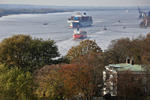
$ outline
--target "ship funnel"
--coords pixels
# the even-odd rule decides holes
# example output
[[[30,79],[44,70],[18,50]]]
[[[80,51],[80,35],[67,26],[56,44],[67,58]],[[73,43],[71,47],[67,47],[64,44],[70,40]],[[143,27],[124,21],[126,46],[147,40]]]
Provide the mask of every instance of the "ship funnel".
[[[128,56],[126,59],[126,64],[130,64],[130,58]]]
[[[134,61],[133,57],[131,58],[127,57],[126,60],[126,64],[129,64],[134,65]]]
[[[85,11],[83,14],[86,15]]]

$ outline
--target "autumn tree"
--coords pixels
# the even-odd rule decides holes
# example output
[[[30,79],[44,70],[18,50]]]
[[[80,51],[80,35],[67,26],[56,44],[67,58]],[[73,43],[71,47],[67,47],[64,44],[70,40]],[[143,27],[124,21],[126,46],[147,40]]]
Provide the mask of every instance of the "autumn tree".
[[[129,38],[124,38],[126,39],[121,39],[112,41],[112,43],[109,48],[109,52],[113,52],[109,54],[111,54],[113,55],[109,55],[113,57],[113,61],[114,59],[116,63],[120,63],[125,62],[126,57],[129,56],[129,52],[130,46],[131,43]]]
[[[92,52],[98,53],[102,52],[101,48],[97,45],[95,41],[91,40],[83,40],[85,41],[81,41],[79,45],[71,48],[68,52],[67,54],[67,58],[71,60],[72,60],[81,56],[88,54]]]
[[[84,66],[88,66],[87,68],[91,67],[90,68],[92,77],[91,83],[92,81],[92,84],[96,85],[95,86],[93,90],[93,95],[96,96],[100,96],[101,92],[100,90],[101,90],[103,83],[103,72],[104,68],[107,64],[106,62],[105,64],[104,57],[103,53],[90,53],[88,54],[87,54],[76,59],[74,59],[71,63],[71,64],[75,64],[83,66],[84,64]]]
[[[38,87],[36,90],[36,95],[37,93],[38,98],[50,100],[64,100],[65,98],[65,91],[63,82],[61,73],[59,72],[60,68],[60,66],[58,65],[52,65],[50,66],[45,66],[42,68],[36,71],[35,70],[34,77],[34,82],[37,83]]]
[[[64,87],[68,90],[74,95],[77,95],[82,97],[86,100],[91,100],[91,98],[93,95],[94,94],[93,91],[96,86],[92,81],[93,79],[91,68],[92,67],[82,65],[70,64],[68,65],[66,65],[62,66],[62,69],[64,81]]]
[[[118,75],[117,82],[117,95],[119,98],[119,100],[132,100],[130,99],[134,100],[132,99],[137,100],[141,100],[145,98],[143,98],[145,95],[145,86],[143,85],[147,83],[143,83],[146,78],[143,77],[146,77],[142,75],[144,74],[136,74],[136,72],[126,71],[122,72],[121,71]]]
[[[149,34],[143,39],[142,46],[142,63],[145,64],[149,65],[150,63],[150,55],[149,50],[150,52],[150,45],[149,47],[150,43],[150,34]]]
[[[142,57],[141,52],[142,54],[141,43],[142,43],[140,38],[135,39],[131,40],[128,38],[122,38],[124,39],[115,40],[114,39],[109,47],[109,48],[105,53],[105,58],[108,62],[109,63],[124,63],[127,57],[134,58],[134,61],[139,64],[141,64],[141,55]]]
[[[34,72],[34,82],[37,83],[38,87],[36,91],[37,96],[42,99],[55,100],[61,100],[68,99],[70,100],[77,96],[80,96],[85,99],[91,100],[91,98],[94,94],[94,90],[96,86],[96,84],[92,82],[94,77],[93,75],[92,68],[84,65],[72,64],[65,64],[61,65],[56,65],[46,66]]]
[[[52,64],[52,58],[59,56],[57,46],[56,46],[54,41],[50,40],[34,39],[27,35],[15,35],[9,38],[4,39],[0,44],[0,63],[4,64],[9,67],[12,67],[16,66],[27,70],[32,70],[47,64]]]
[[[143,39],[142,44],[142,66],[147,70],[145,70],[147,78],[147,82],[146,80],[147,84],[147,87],[146,85],[147,91],[147,95],[150,95],[150,52],[149,54],[150,50],[150,46],[149,48],[150,40],[150,34],[149,34]]]
[[[102,72],[105,65],[104,62],[101,48],[97,45],[95,41],[91,40],[83,40],[85,41],[81,41],[79,45],[75,47],[73,47],[69,50],[67,54],[67,59],[68,57],[71,61],[71,64],[75,64],[79,66],[89,66],[86,68],[89,68],[90,66],[92,79],[91,81],[93,85],[94,83],[95,87],[93,89],[93,95],[97,96],[100,95],[100,87],[102,87]]]

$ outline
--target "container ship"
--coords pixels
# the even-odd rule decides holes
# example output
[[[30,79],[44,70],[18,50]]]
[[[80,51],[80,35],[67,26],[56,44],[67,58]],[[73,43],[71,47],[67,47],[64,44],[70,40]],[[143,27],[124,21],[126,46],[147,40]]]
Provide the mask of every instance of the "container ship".
[[[80,31],[78,27],[76,30],[74,30],[73,38],[74,40],[79,39],[83,39],[87,38],[87,32],[85,31]]]
[[[91,26],[93,23],[92,17],[91,16],[87,16],[86,13],[83,13],[83,14],[79,12],[77,13],[75,13],[77,14],[73,16],[72,15],[70,19],[69,17],[67,22],[69,23],[69,27],[71,28],[84,27]]]

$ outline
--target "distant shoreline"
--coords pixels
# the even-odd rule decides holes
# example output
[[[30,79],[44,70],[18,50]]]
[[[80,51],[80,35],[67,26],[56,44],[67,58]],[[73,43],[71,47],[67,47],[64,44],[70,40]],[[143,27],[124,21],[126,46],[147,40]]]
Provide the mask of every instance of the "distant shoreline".
[[[94,11],[99,10],[97,11],[102,10],[100,11],[105,10],[138,10],[137,7],[87,7],[73,6],[75,7],[69,6],[46,6],[30,5],[19,5],[15,4],[17,5],[13,4],[0,4],[0,17],[4,16],[21,14],[45,14],[50,13],[65,12],[80,11]],[[146,10],[150,8],[148,7],[143,7],[142,6],[143,10]]]
[[[25,14],[42,14],[55,13],[66,12],[70,11],[69,12],[73,10],[59,10],[55,9],[57,10],[53,9],[18,9],[20,10],[16,9],[11,9],[13,10],[9,9],[10,10],[6,9],[0,9],[0,18],[4,16],[14,15]]]
[[[97,11],[102,10],[138,10],[137,7],[90,7],[74,6],[48,6],[32,5],[27,5],[11,4],[0,4],[0,17],[4,16],[20,14],[45,14],[50,13],[65,12],[80,11],[94,11],[99,10]],[[149,7],[143,7],[140,9],[144,10],[149,9]]]

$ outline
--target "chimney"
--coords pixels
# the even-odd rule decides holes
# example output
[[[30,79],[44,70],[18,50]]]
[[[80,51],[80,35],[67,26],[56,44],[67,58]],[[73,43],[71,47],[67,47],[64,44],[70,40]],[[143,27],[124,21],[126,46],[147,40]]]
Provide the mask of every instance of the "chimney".
[[[132,57],[130,60],[130,64],[133,65],[134,65],[134,59]]]
[[[128,56],[126,59],[126,64],[130,64],[130,58]]]

